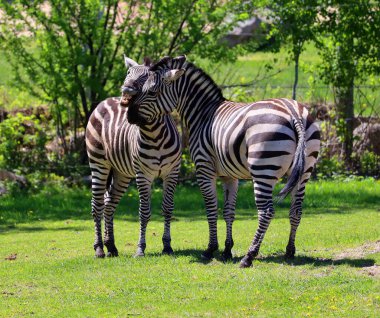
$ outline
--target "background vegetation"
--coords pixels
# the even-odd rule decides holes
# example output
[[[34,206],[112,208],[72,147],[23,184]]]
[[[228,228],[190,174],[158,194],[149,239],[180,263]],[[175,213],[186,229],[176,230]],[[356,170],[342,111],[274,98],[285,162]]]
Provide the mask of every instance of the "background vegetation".
[[[370,0],[350,1],[339,0],[275,1],[268,0],[242,1],[197,0],[191,1],[152,0],[146,1],[89,0],[83,1],[38,1],[14,0],[0,2],[1,40],[0,83],[0,167],[17,173],[28,174],[34,173],[30,180],[45,178],[50,173],[75,179],[88,173],[84,142],[84,129],[90,114],[99,102],[108,96],[117,96],[125,73],[122,57],[122,52],[139,61],[146,55],[156,59],[164,55],[186,54],[213,76],[229,98],[240,101],[249,101],[275,97],[293,97],[314,107],[313,111],[317,117],[322,106],[324,149],[322,153],[320,173],[330,175],[343,171],[355,174],[379,176],[380,172],[379,154],[371,143],[362,151],[354,142],[367,136],[354,134],[354,128],[361,124],[363,115],[368,122],[379,117],[380,53],[378,41],[373,41],[380,32],[379,1]],[[185,152],[182,178],[191,178],[191,166]],[[246,27],[255,16],[260,22],[253,31],[247,31]],[[233,44],[228,39],[239,34],[242,38]],[[20,107],[29,109],[16,115]],[[366,163],[362,165],[362,156],[366,155]]]

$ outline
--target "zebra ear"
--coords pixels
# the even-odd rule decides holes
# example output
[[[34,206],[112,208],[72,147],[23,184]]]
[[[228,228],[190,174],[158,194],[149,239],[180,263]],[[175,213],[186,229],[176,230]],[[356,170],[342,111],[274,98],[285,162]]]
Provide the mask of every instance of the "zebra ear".
[[[165,80],[169,82],[172,82],[176,80],[180,77],[185,73],[185,69],[173,69],[175,70],[171,70],[164,73],[163,78]]]
[[[125,65],[128,70],[129,67],[133,67],[138,65],[138,63],[133,60],[130,58],[129,58],[124,54],[123,53]]]

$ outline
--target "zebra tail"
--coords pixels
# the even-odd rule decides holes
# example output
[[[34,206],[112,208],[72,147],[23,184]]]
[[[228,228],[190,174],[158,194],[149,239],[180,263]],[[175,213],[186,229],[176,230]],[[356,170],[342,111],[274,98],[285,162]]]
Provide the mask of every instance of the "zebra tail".
[[[110,189],[110,188],[113,182],[113,175],[114,173],[112,168],[111,167],[109,174],[107,178],[106,187],[106,188],[109,193]]]
[[[302,122],[302,120],[297,117],[293,119],[297,135],[297,144],[292,166],[292,171],[284,187],[279,193],[276,197],[276,202],[281,202],[288,194],[292,192],[295,187],[298,186],[304,172],[306,157],[306,149],[305,132],[305,128]]]

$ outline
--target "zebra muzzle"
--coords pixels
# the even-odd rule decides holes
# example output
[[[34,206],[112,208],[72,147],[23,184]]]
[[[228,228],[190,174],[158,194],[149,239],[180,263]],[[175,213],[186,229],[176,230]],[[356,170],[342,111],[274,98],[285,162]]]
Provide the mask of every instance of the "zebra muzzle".
[[[129,102],[132,97],[132,96],[127,94],[123,94],[120,100],[120,105],[126,107],[128,106]]]

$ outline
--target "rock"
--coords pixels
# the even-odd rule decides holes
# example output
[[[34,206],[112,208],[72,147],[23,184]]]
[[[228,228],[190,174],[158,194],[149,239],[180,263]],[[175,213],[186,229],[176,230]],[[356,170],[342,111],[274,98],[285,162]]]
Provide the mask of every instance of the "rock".
[[[360,154],[364,152],[365,150],[372,151],[376,154],[380,156],[380,123],[362,122],[354,131],[354,136],[357,139],[354,144],[354,149]]]
[[[27,179],[23,176],[16,175],[16,174],[6,170],[2,169],[0,169],[0,181],[13,181],[17,182],[20,186],[22,188],[27,186]]]

